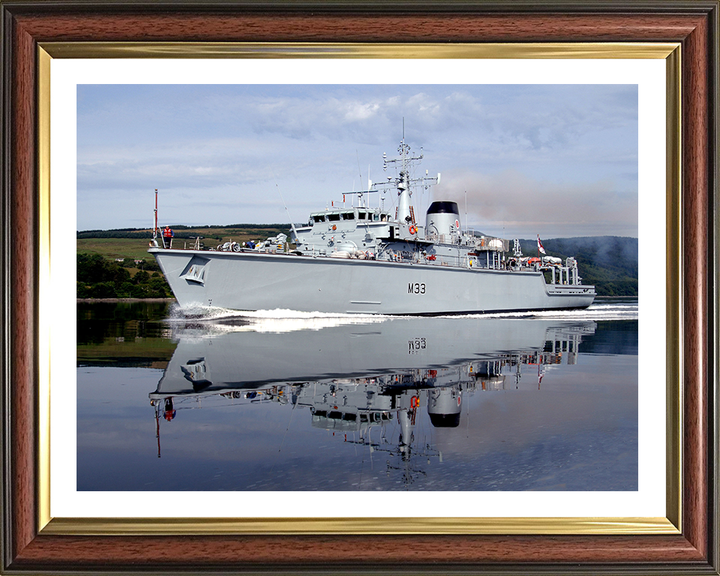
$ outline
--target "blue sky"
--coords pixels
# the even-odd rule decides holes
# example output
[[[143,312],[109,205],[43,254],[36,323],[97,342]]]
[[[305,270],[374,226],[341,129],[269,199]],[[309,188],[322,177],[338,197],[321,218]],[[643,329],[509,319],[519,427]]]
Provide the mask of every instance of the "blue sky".
[[[463,220],[467,201],[467,223],[483,232],[513,238],[613,235],[637,237],[638,195],[638,93],[636,85],[78,85],[78,230],[152,226],[155,187],[159,189],[160,225],[189,225],[288,222],[281,195],[294,222],[305,222],[310,212],[342,201],[342,193],[366,187],[368,179],[383,180],[382,153],[394,158],[404,124],[406,140],[416,154],[423,146],[422,172],[442,173],[441,183],[412,201],[421,215],[431,200],[457,200]],[[395,194],[386,194],[385,208],[395,206]]]

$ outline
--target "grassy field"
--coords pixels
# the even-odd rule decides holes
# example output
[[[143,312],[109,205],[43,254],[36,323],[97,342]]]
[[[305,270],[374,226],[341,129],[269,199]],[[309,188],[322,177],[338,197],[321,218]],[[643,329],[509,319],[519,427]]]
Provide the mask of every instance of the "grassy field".
[[[148,245],[148,241],[144,240],[123,238],[88,238],[88,239],[77,239],[77,252],[82,253],[99,254],[108,259],[126,258],[139,259],[148,259],[152,257],[147,253]]]
[[[157,363],[154,367],[164,368],[174,353],[177,343],[172,341],[158,338],[145,338],[137,340],[125,341],[112,338],[108,338],[101,344],[81,344],[77,346],[77,361],[92,363],[115,363],[130,360],[140,360]]]
[[[240,242],[264,240],[281,232],[290,236],[287,229],[281,228],[214,228],[194,228],[190,230],[177,230],[172,246],[180,248],[191,247],[194,240],[182,237],[187,235],[204,237],[202,241],[205,247],[213,247],[230,240]],[[141,234],[136,238],[77,238],[77,253],[99,254],[108,259],[126,258],[139,259],[149,259],[150,256],[147,251],[151,236],[151,230],[144,239]]]

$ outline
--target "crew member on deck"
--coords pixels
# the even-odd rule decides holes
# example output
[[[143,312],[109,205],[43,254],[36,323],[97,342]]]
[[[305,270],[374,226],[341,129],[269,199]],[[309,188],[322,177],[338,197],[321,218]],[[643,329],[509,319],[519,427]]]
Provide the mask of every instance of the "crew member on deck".
[[[172,397],[165,399],[164,412],[164,417],[168,422],[174,419],[176,415],[176,410],[174,409]]]
[[[164,248],[171,248],[172,243],[172,239],[174,236],[174,231],[167,225],[163,230],[163,238]]]

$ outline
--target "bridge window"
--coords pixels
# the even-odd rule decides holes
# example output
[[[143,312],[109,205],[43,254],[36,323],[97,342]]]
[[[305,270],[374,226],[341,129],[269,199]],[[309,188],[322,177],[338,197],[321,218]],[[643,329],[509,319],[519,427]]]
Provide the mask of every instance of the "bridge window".
[[[353,212],[345,212],[347,213],[342,213],[342,218],[345,220],[352,220],[356,217],[355,216]]]
[[[323,215],[314,215],[313,218],[314,222],[324,222],[325,220],[325,216]]]
[[[332,213],[327,216],[328,221],[339,221],[340,219],[340,214],[338,213]]]
[[[368,213],[360,211],[362,212],[358,212],[358,219],[363,220],[367,219],[367,214]]]

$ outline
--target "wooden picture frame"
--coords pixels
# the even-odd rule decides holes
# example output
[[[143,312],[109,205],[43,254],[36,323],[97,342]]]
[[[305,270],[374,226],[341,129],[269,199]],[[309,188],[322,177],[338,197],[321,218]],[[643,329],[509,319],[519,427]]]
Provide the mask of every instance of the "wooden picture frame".
[[[2,350],[3,476],[2,571],[7,573],[114,572],[396,572],[422,573],[456,571],[500,573],[535,572],[627,573],[631,572],[719,574],[720,546],[718,538],[717,241],[717,125],[718,1],[596,2],[546,4],[451,2],[436,6],[428,3],[272,3],[146,2],[18,1],[2,1],[2,290],[3,346]],[[669,288],[678,303],[673,309],[676,357],[669,358],[669,373],[677,374],[678,402],[669,401],[679,417],[678,444],[670,447],[682,470],[669,487],[668,516],[679,529],[655,534],[629,530],[595,535],[552,532],[528,534],[519,528],[498,524],[494,533],[472,534],[437,532],[383,534],[366,531],[355,535],[327,529],[283,534],[264,529],[240,535],[218,523],[196,534],[192,522],[167,530],[134,521],[116,524],[112,530],[46,529],[39,449],[48,434],[38,419],[44,349],[38,344],[39,288],[47,257],[42,252],[43,189],[47,187],[47,155],[39,144],[44,136],[42,86],[43,46],[51,44],[66,54],[81,53],[85,43],[213,43],[221,57],[223,43],[344,43],[386,44],[400,41],[404,44],[451,43],[677,43],[676,62],[681,72],[679,148],[668,152],[682,157],[681,173],[670,172],[681,192],[681,202],[668,221],[669,235],[682,238],[681,251],[667,259],[681,268],[679,284]]]

